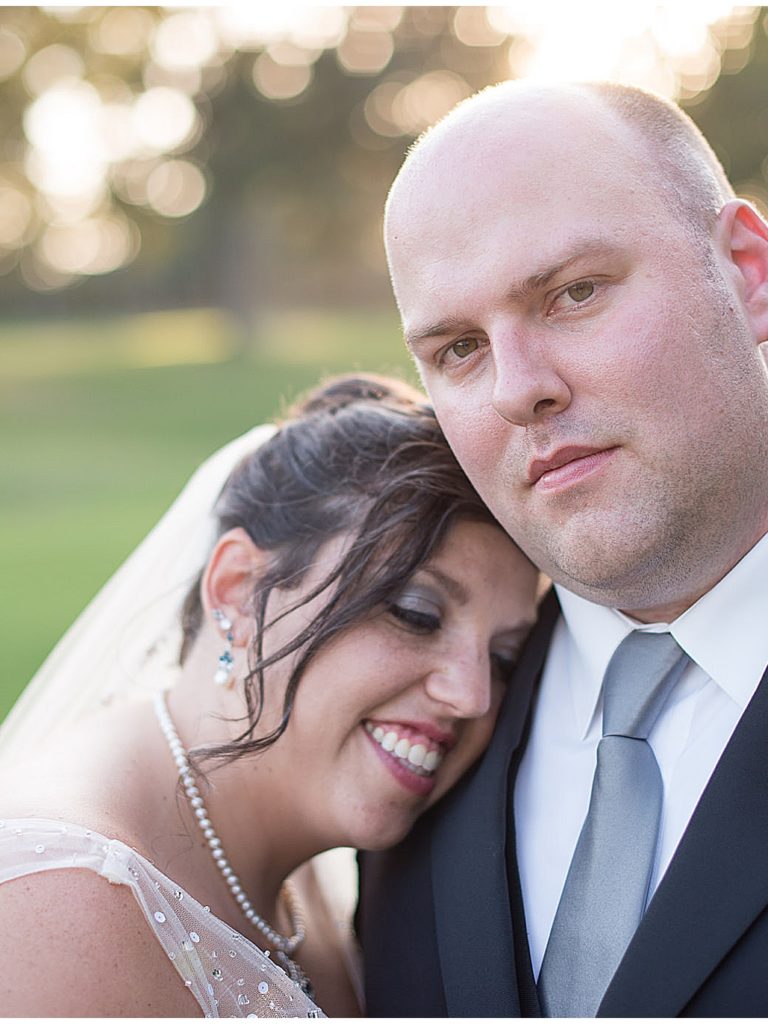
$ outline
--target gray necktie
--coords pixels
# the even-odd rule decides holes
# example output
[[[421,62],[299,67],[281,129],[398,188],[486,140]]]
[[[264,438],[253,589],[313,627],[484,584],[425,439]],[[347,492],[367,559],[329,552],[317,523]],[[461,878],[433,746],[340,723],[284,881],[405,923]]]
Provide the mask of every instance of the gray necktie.
[[[589,809],[577,843],[544,956],[538,984],[541,1003],[546,1015],[556,1017],[593,1017],[645,910],[656,848],[663,793],[663,786],[659,768],[647,738],[665,701],[689,660],[670,634],[633,631],[620,643],[609,664],[603,682],[603,737],[599,743]]]

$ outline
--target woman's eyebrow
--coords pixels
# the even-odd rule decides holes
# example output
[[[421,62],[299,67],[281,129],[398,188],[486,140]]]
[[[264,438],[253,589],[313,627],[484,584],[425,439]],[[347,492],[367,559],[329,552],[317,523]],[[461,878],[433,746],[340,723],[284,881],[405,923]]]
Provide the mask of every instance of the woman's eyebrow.
[[[450,596],[459,604],[466,604],[469,599],[469,594],[465,587],[457,580],[438,569],[430,566],[425,566],[423,571],[429,574],[440,583]]]

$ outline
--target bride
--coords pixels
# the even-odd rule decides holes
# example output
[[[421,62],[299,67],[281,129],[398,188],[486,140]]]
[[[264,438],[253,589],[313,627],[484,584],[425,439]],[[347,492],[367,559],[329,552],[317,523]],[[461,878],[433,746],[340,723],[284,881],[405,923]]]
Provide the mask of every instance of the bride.
[[[112,596],[85,614],[0,732],[4,769],[0,782],[0,1005],[5,1016],[352,1016],[361,1012],[349,935],[339,924],[311,860],[318,853],[338,846],[379,849],[401,840],[421,813],[443,795],[482,753],[492,730],[505,682],[534,616],[537,573],[491,517],[460,470],[422,396],[406,385],[380,378],[341,378],[310,395],[281,428],[237,463],[214,506],[218,534],[182,605],[179,669],[164,668],[165,606],[175,604],[179,555],[197,558],[179,511],[136,553],[112,584]],[[143,607],[148,626],[125,645]],[[208,487],[221,470],[221,458],[205,472]],[[201,487],[192,479],[192,501],[200,501]],[[159,681],[164,685],[152,698],[144,692]]]

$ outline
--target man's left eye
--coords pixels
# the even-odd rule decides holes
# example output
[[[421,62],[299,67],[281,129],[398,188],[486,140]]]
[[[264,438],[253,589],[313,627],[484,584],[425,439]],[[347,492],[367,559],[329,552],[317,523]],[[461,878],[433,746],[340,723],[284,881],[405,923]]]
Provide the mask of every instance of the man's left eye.
[[[566,295],[575,302],[583,302],[592,296],[595,290],[595,286],[593,282],[589,281],[582,281],[569,286],[566,290]]]
[[[449,346],[446,355],[459,360],[465,359],[474,353],[479,347],[479,340],[475,337],[469,336],[458,340]]]

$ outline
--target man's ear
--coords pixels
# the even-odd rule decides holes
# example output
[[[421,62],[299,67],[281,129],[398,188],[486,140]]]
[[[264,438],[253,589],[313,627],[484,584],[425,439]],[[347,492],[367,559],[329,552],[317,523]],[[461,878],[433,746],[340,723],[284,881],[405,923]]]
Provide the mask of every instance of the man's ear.
[[[714,237],[735,271],[735,281],[758,342],[768,341],[768,225],[751,205],[742,200],[733,200],[725,205],[718,216]]]
[[[205,614],[211,616],[213,609],[219,610],[231,621],[235,647],[248,643],[252,613],[252,599],[255,580],[265,571],[268,561],[268,554],[256,546],[244,528],[235,528],[222,535],[214,548],[204,572],[201,583],[201,597]]]

